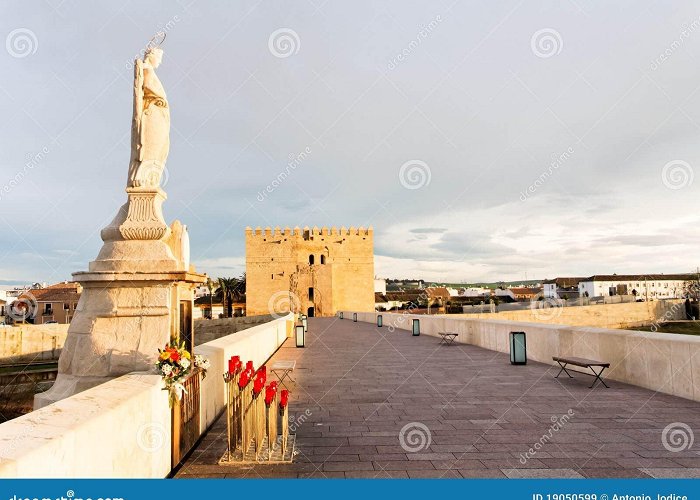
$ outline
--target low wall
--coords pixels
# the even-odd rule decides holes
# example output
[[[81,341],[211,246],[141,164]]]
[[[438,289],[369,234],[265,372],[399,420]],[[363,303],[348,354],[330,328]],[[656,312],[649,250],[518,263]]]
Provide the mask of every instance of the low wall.
[[[9,478],[163,478],[171,472],[171,412],[168,405],[168,398],[159,375],[143,373],[133,373],[118,378],[7,422],[0,425],[0,477]],[[194,352],[207,356],[211,362],[209,374],[201,383],[200,434],[204,433],[224,409],[225,389],[222,374],[228,358],[236,353],[243,360],[252,359],[256,367],[265,362],[292,332],[293,315],[284,317],[196,347]]]
[[[194,319],[194,325],[196,338],[195,339],[197,344],[202,344],[239,331],[245,330],[257,325],[267,323],[275,318],[271,315],[261,315],[257,316],[247,316],[230,318],[214,319]]]
[[[666,320],[685,319],[683,300],[675,300],[661,300],[646,302],[640,302],[564,307],[550,307],[542,309],[535,309],[529,308],[521,310],[503,311],[495,313],[474,313],[453,315],[457,317],[502,320],[554,324],[564,324],[572,326],[587,326],[603,328],[625,328],[646,325],[662,318]]]
[[[0,327],[0,364],[18,363],[36,361],[57,360],[65,342],[69,324],[56,324],[36,325],[26,324],[14,326]]]
[[[376,323],[376,314],[382,314],[384,327],[399,330],[411,330],[413,318],[420,319],[420,334],[438,337],[438,332],[453,332],[458,334],[457,342],[474,345],[495,351],[509,352],[509,340],[508,335],[510,331],[525,331],[527,335],[527,349],[528,359],[554,365],[552,356],[574,356],[610,362],[612,367],[604,373],[607,378],[700,402],[700,357],[694,355],[700,350],[700,337],[688,335],[646,332],[521,322],[476,319],[443,315],[430,316],[372,312],[374,313],[357,313],[358,321]],[[343,312],[345,320],[352,321],[352,312]]]

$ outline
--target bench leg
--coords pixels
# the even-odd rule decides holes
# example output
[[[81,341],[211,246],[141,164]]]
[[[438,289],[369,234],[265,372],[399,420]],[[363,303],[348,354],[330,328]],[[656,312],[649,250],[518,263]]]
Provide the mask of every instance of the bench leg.
[[[593,368],[594,367],[590,367],[590,368],[593,373],[595,377],[593,381],[593,382],[589,388],[593,388],[595,385],[597,381],[599,381],[607,388],[609,388],[602,378],[601,377],[601,376],[605,369],[605,367],[602,367],[600,371],[596,372]]]
[[[558,361],[559,367],[560,365],[560,370],[556,376],[554,377],[557,378],[558,378],[562,371],[566,373],[569,377],[570,378],[574,378],[570,374],[565,368],[566,364]]]

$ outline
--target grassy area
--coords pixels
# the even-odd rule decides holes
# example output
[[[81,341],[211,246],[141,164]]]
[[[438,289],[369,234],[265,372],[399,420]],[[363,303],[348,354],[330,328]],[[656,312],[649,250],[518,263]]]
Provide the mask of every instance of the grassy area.
[[[678,322],[668,322],[656,325],[654,330],[651,325],[641,327],[629,328],[629,330],[644,331],[654,331],[662,333],[673,333],[689,335],[700,335],[700,321],[682,321]]]

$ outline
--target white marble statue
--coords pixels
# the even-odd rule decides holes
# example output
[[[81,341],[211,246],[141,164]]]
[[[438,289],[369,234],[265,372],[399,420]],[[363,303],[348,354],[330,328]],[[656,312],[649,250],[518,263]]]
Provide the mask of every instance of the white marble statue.
[[[142,187],[158,188],[160,184],[169,150],[170,113],[169,106],[163,86],[155,71],[162,62],[163,52],[159,47],[165,37],[165,33],[160,33],[148,43],[143,60],[135,59],[133,111],[131,141],[131,155],[127,188]],[[159,42],[153,43],[159,37]]]

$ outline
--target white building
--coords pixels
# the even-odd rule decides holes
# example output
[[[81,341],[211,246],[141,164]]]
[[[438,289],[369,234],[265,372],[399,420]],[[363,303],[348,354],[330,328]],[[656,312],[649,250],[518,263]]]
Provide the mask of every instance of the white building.
[[[675,298],[683,298],[687,282],[696,279],[696,274],[651,274],[649,275],[595,275],[581,280],[578,287],[581,296],[592,297],[622,295],[633,295],[640,299],[649,300]]]
[[[472,287],[464,289],[464,294],[461,294],[461,296],[468,297],[489,297],[491,294],[491,289],[488,288]]]
[[[568,298],[575,298],[571,295],[578,295],[579,291],[579,283],[586,280],[588,278],[580,277],[557,277],[559,278],[544,281],[543,286],[543,294],[544,298],[561,299]]]
[[[386,292],[386,281],[385,279],[381,279],[375,278],[374,281],[374,292],[377,293],[385,294]]]
[[[511,301],[515,301],[516,299],[514,294],[512,290],[510,289],[503,289],[497,288],[495,291],[495,296],[501,298],[507,298],[511,300]]]

